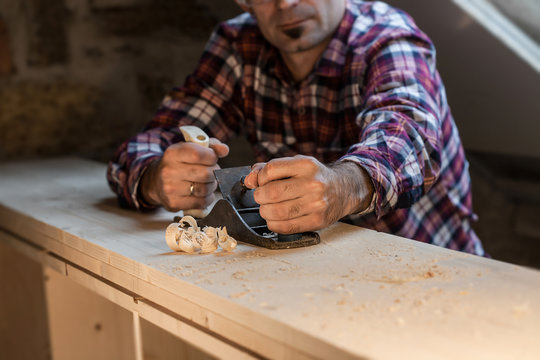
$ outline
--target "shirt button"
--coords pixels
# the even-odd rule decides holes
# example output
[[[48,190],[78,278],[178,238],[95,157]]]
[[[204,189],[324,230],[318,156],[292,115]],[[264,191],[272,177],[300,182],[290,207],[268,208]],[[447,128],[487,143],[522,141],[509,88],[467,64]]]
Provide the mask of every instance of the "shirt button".
[[[304,115],[306,111],[305,108],[306,107],[300,107],[297,109],[297,113],[300,115]]]

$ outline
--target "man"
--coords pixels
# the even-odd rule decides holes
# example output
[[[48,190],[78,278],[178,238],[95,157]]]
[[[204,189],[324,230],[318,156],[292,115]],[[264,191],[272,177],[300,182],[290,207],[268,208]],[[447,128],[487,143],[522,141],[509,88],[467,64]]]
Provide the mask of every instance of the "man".
[[[255,190],[255,198],[270,229],[281,234],[322,229],[342,218],[357,225],[483,256],[483,249],[470,224],[473,218],[468,164],[447,103],[444,87],[435,68],[435,51],[428,37],[419,30],[408,15],[383,3],[354,0],[236,0],[246,13],[220,25],[211,37],[196,69],[181,88],[174,89],[164,100],[156,115],[143,132],[123,143],[108,169],[109,183],[123,205],[143,210],[162,206],[171,211],[204,207],[212,202],[216,185],[212,172],[216,168],[218,159],[228,154],[227,140],[238,134],[244,134],[252,145],[257,161],[244,183]],[[210,148],[184,142],[177,127],[182,125],[196,125],[213,137]]]

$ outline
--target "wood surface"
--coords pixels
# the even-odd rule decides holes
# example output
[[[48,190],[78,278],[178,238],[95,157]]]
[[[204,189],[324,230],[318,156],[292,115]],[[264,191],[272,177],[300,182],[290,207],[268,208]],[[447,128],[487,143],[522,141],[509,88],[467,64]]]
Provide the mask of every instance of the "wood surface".
[[[49,336],[43,276],[43,270],[40,264],[24,256],[18,256],[17,251],[3,241],[0,234],[0,359],[35,360],[47,360],[51,359]]]
[[[164,211],[143,214],[119,208],[106,183],[104,164],[69,158],[0,165],[0,227],[8,236],[0,237],[15,246],[17,239],[40,251],[31,253],[46,263],[61,262],[58,270],[107,297],[120,299],[132,297],[140,304],[139,313],[142,318],[194,341],[196,331],[207,334],[199,346],[210,346],[211,338],[216,338],[225,353],[222,357],[233,357],[234,350],[249,356],[279,358],[303,358],[448,359],[463,358],[486,359],[538,359],[540,355],[540,272],[493,260],[486,259],[340,223],[321,231],[321,244],[306,248],[286,250],[268,250],[240,243],[235,252],[192,255],[169,252],[164,237],[165,229],[175,215]]]

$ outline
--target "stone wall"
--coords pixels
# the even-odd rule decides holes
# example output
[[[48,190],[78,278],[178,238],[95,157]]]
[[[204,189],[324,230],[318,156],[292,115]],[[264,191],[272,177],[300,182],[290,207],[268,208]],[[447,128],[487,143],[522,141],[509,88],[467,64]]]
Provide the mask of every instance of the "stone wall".
[[[119,143],[137,131],[149,120],[162,98],[174,85],[181,84],[195,65],[209,35],[218,22],[239,13],[239,7],[231,0],[60,0],[2,0],[0,4],[0,161],[61,155],[77,155],[107,161]]]

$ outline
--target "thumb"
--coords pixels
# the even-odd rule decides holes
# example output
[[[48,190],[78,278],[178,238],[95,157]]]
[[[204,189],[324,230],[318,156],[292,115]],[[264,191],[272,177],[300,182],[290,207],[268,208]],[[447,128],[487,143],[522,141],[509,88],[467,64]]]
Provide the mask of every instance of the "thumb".
[[[209,147],[214,150],[219,159],[220,158],[226,157],[229,153],[229,146],[223,143],[219,140],[215,138],[210,138],[209,143]]]

